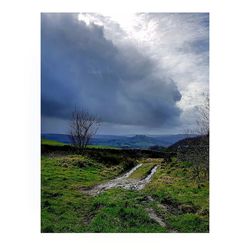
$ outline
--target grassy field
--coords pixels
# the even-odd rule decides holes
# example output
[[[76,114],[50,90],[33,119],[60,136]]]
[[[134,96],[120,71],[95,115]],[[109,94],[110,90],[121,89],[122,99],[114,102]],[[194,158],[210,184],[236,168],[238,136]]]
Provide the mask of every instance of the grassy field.
[[[44,145],[60,146],[66,145],[64,143],[52,140],[50,140],[42,138],[41,140],[41,144]]]
[[[52,140],[42,138],[41,140],[41,144],[44,145],[58,146],[62,146],[67,145],[67,144],[60,142]],[[87,148],[88,148],[92,149],[90,148],[105,149],[118,149],[115,147],[103,145],[88,145]]]
[[[119,188],[108,190],[96,196],[90,196],[85,191],[98,184],[103,183],[116,177],[128,170],[127,159],[121,159],[112,165],[86,156],[72,155],[59,155],[55,156],[43,155],[41,165],[41,175],[42,185],[41,196],[42,200],[41,209],[41,231],[44,232],[208,232],[209,207],[208,200],[208,182],[204,180],[203,184],[198,188],[196,184],[191,178],[191,168],[183,164],[179,164],[174,160],[168,163],[164,163],[163,159],[139,159],[143,164],[141,168],[137,169],[129,178],[140,179],[144,178],[153,166],[157,164],[160,165],[151,182],[142,190],[138,191]],[[162,226],[150,217],[147,209],[153,210],[158,217],[164,222],[166,226]]]

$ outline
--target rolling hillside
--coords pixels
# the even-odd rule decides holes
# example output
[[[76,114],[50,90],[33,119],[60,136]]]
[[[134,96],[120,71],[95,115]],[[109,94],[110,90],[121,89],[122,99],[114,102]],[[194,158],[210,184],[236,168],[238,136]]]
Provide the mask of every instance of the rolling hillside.
[[[90,141],[90,145],[103,146],[103,145],[108,146],[119,148],[134,148],[145,149],[150,148],[155,146],[166,147],[167,147],[188,136],[187,134],[177,134],[175,135],[152,135],[148,136],[144,135],[126,136],[108,135],[97,135]],[[61,134],[42,134],[42,138],[59,142],[67,144],[71,143],[69,135]]]

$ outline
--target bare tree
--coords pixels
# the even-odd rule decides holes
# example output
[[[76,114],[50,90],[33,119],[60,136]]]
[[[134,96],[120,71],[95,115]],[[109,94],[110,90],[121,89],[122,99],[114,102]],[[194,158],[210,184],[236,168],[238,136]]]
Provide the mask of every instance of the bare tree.
[[[209,178],[209,94],[203,94],[204,99],[202,104],[197,109],[198,117],[196,121],[196,126],[193,130],[185,131],[190,134],[189,138],[183,144],[178,147],[177,152],[177,157],[179,161],[186,161],[192,163],[192,179],[195,180],[199,187],[201,182],[205,179]]]
[[[199,186],[200,181],[201,183],[202,175],[206,179],[210,178],[209,177],[209,94],[207,93],[203,95],[204,97],[202,105],[198,107],[198,115],[196,133],[198,133],[200,137],[198,142],[194,148],[193,147],[194,154],[193,161],[194,165],[193,170],[193,176]]]
[[[200,136],[201,135],[209,136],[209,94],[207,93],[208,94],[204,94],[204,99],[202,105],[201,104],[198,108],[198,114],[199,116],[197,120],[197,132]]]
[[[95,135],[100,125],[100,119],[99,119],[95,116],[83,110],[79,112],[76,108],[75,110],[72,114],[72,118],[70,128],[70,135],[72,143],[77,149],[80,153],[86,148],[89,143],[91,138]]]

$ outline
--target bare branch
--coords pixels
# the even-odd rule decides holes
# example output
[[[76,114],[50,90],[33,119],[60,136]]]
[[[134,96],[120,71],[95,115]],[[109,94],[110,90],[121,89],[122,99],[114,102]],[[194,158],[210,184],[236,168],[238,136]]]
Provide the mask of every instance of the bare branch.
[[[83,151],[87,146],[89,144],[90,140],[96,133],[100,125],[100,119],[99,119],[95,116],[83,110],[79,112],[75,107],[75,111],[72,114],[72,118],[70,126],[70,132],[72,144],[77,148],[79,152],[83,152]]]

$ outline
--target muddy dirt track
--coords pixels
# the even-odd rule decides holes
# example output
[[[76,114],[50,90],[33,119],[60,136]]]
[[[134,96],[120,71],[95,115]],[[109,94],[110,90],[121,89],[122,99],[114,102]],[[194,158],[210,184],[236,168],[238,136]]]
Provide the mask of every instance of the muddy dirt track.
[[[152,178],[158,167],[158,165],[155,165],[151,170],[149,174],[144,178],[140,180],[133,179],[129,179],[130,175],[144,164],[138,164],[128,172],[122,176],[116,178],[112,180],[102,184],[96,186],[89,190],[84,191],[90,195],[97,195],[106,190],[113,188],[122,188],[130,190],[140,190],[144,188],[146,184],[148,184]]]

